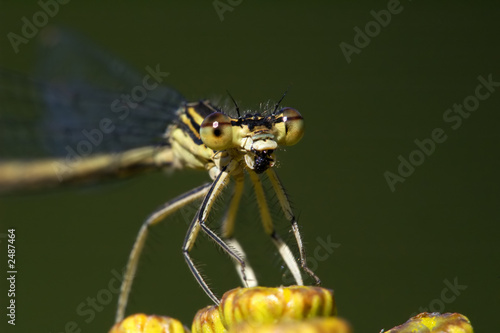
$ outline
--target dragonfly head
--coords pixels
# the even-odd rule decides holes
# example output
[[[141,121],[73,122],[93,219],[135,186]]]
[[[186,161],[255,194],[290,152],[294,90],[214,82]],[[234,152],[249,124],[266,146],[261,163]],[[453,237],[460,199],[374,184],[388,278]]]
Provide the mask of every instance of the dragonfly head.
[[[303,137],[304,131],[304,122],[302,117],[298,111],[292,108],[286,107],[269,115],[262,115],[258,113],[245,115],[237,118],[232,118],[221,112],[216,112],[209,115],[205,118],[200,127],[200,137],[207,147],[217,151],[232,149],[236,149],[244,155],[245,162],[249,168],[258,173],[262,173],[269,168],[274,166],[275,162],[274,151],[280,146],[288,146],[295,145]]]

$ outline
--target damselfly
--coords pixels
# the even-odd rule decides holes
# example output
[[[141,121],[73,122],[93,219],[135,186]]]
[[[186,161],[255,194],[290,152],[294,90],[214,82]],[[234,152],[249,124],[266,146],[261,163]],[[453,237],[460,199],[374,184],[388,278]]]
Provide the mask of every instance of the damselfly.
[[[189,103],[176,91],[159,84],[169,74],[161,71],[158,65],[145,68],[147,73],[142,77],[112,57],[72,34],[52,28],[44,32],[42,40],[42,64],[36,79],[32,80],[6,71],[1,71],[0,102],[0,191],[8,191],[54,187],[62,184],[91,182],[107,178],[128,176],[149,170],[176,169],[188,168],[206,170],[212,181],[175,198],[151,214],[142,225],[130,255],[120,294],[116,320],[123,318],[134,275],[150,228],[184,206],[196,200],[201,200],[201,205],[193,218],[184,241],[182,251],[189,268],[200,285],[215,304],[220,301],[209,287],[191,259],[190,252],[200,230],[210,238],[234,260],[239,275],[244,286],[257,286],[257,280],[238,241],[233,236],[234,226],[244,187],[244,176],[248,174],[254,189],[264,230],[271,238],[298,285],[303,284],[300,268],[292,252],[275,230],[260,177],[263,173],[267,174],[285,217],[290,223],[299,251],[300,267],[319,284],[321,280],[307,267],[305,253],[297,222],[284,189],[273,167],[276,162],[275,151],[281,146],[295,145],[304,135],[304,121],[299,112],[291,107],[280,107],[283,98],[267,110],[242,114],[234,101],[237,116],[232,118],[208,100]],[[230,180],[234,180],[234,190],[222,223],[222,235],[217,234],[205,223],[212,212],[214,202],[221,194]],[[38,158],[31,160],[18,159],[27,155]],[[23,150],[18,142],[30,143],[22,145]]]

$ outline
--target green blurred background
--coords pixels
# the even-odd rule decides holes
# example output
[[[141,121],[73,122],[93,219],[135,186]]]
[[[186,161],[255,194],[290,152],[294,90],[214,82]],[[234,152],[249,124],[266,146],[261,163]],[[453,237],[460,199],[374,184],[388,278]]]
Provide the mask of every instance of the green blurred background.
[[[327,239],[336,244],[332,254],[315,258],[317,272],[326,287],[334,289],[340,315],[351,322],[356,332],[378,332],[404,322],[414,313],[424,311],[459,312],[469,317],[477,331],[497,331],[500,305],[499,189],[499,131],[500,91],[494,91],[456,131],[442,119],[445,111],[474,93],[480,75],[500,81],[498,25],[500,6],[494,2],[445,2],[401,1],[401,10],[348,64],[338,44],[342,42],[353,44],[355,26],[363,29],[373,18],[370,12],[387,9],[388,1],[341,2],[245,1],[224,13],[221,21],[211,2],[119,1],[97,2],[72,1],[62,6],[50,23],[69,26],[139,69],[159,63],[169,73],[168,82],[191,100],[222,95],[228,88],[244,109],[258,107],[260,102],[278,99],[287,86],[292,86],[284,104],[299,109],[307,121],[307,134],[299,144],[279,153],[279,173],[294,203],[311,258],[316,248]],[[77,314],[77,307],[98,295],[102,298],[114,274],[123,267],[142,220],[160,204],[208,180],[206,173],[190,171],[171,175],[151,174],[121,183],[82,189],[66,189],[45,193],[0,197],[0,234],[12,227],[17,229],[17,319],[15,329],[6,324],[5,312],[7,286],[2,278],[2,326],[13,332],[65,332],[70,321],[84,332],[105,332],[112,326],[117,296],[95,311],[95,316]],[[135,284],[128,313],[137,312],[164,314],[179,318],[188,326],[196,310],[210,303],[189,272],[180,250],[187,225],[180,221],[155,229]],[[23,15],[29,17],[41,9],[35,1],[0,1],[0,66],[28,73],[36,61],[34,54],[35,40],[20,46],[20,52],[15,55],[6,37],[7,32],[20,33]],[[242,216],[240,235],[264,284],[280,284],[280,268],[268,263],[266,252],[274,251],[253,218],[247,224]],[[396,184],[392,193],[384,177],[384,171],[397,172],[399,154],[406,158],[417,148],[413,140],[429,138],[433,129],[442,128],[448,138],[402,183]],[[239,285],[229,260],[203,240],[194,254],[220,292]],[[463,286],[455,294],[447,290],[446,280]],[[2,255],[2,277],[5,269],[6,255]]]

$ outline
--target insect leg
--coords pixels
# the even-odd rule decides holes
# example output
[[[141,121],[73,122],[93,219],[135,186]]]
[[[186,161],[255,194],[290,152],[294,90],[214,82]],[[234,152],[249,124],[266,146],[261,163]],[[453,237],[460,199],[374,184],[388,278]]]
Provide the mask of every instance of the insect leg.
[[[291,250],[276,232],[274,228],[271,216],[269,210],[260,178],[254,171],[248,171],[253,184],[264,228],[267,234],[270,235],[272,240],[293,276],[298,286],[299,285],[303,285],[302,277],[299,268]]]
[[[123,319],[131,288],[138,264],[150,227],[165,219],[169,215],[173,213],[187,204],[203,197],[208,191],[210,187],[210,184],[206,184],[190,191],[166,203],[160,207],[147,218],[143,223],[137,236],[132,250],[129,257],[121,286],[115,322],[119,322]]]
[[[199,231],[202,230],[218,245],[235,260],[238,262],[241,268],[241,273],[244,281],[246,280],[245,269],[245,262],[239,255],[218,236],[211,230],[207,227],[205,223],[213,205],[214,201],[221,193],[227,184],[228,179],[230,175],[230,171],[225,170],[233,170],[237,162],[233,161],[227,167],[223,168],[212,184],[202,203],[202,204],[195,218],[192,222],[189,228],[184,242],[183,249],[184,256],[189,268],[202,288],[215,304],[219,304],[220,302],[216,295],[211,290],[192,260],[189,254],[193,246]]]
[[[296,240],[300,255],[300,260],[301,266],[306,273],[312,277],[315,281],[316,285],[320,285],[321,282],[317,275],[307,266],[305,250],[299,230],[298,224],[291,208],[290,203],[281,182],[278,177],[274,169],[268,168],[266,172],[269,178],[276,193],[282,209],[286,217],[290,222],[292,226],[292,230],[294,234]]]
[[[235,220],[240,203],[244,187],[244,174],[242,173],[237,177],[235,177],[235,186],[233,195],[228,209],[222,224],[222,237],[228,246],[235,250],[245,262],[245,272],[246,278],[243,277],[242,273],[242,268],[237,260],[235,261],[236,269],[244,286],[249,287],[256,287],[258,284],[255,274],[248,261],[245,253],[239,242],[233,237]]]

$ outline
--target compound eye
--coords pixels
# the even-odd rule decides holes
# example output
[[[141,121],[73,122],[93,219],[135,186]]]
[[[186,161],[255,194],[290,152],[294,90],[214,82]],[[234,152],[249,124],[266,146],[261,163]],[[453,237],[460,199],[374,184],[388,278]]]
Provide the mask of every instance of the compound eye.
[[[294,145],[300,141],[304,134],[305,127],[303,118],[300,113],[296,110],[292,108],[284,108],[279,112],[282,114],[285,133],[282,136],[280,144],[283,144],[289,146]]]
[[[224,114],[219,112],[215,112],[207,116],[203,121],[200,127],[200,135],[201,139],[206,146],[212,149],[217,151],[224,150],[228,148],[232,145],[232,127],[230,118]]]

